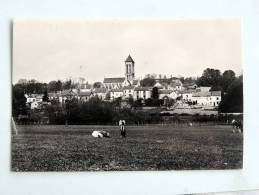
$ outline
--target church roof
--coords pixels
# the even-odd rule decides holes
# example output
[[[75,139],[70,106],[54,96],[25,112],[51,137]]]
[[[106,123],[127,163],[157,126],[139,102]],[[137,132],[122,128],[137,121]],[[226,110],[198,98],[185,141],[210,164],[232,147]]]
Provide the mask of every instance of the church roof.
[[[129,55],[125,61],[126,62],[133,62],[134,64],[134,62],[131,56]]]
[[[104,83],[123,83],[125,81],[125,77],[119,77],[117,78],[104,78],[103,84]]]

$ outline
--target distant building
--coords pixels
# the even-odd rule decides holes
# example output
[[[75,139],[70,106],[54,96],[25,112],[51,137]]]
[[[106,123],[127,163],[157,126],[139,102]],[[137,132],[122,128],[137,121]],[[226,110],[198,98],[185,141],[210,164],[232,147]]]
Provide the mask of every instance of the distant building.
[[[43,94],[25,94],[26,102],[27,106],[31,107],[30,108],[30,109],[34,109],[39,108],[41,104],[43,101]]]
[[[83,102],[89,101],[94,95],[92,91],[79,91],[77,95],[78,100],[82,101]]]
[[[184,90],[180,92],[181,97],[182,95],[182,100],[184,101],[191,102],[192,100],[193,93],[194,93],[197,91],[193,89],[187,89],[189,90]]]
[[[62,91],[60,96],[59,98],[59,102],[61,103],[65,103],[66,100],[72,100],[74,98],[78,99],[78,94],[77,90],[67,89],[69,90],[64,90]]]
[[[189,89],[193,90],[197,88],[197,84],[196,84],[192,82],[188,83],[183,83],[183,87],[182,85],[183,90],[189,90]]]
[[[168,89],[162,89],[160,90],[159,91],[159,99],[164,99],[165,97],[169,99],[176,99],[178,96],[176,92],[172,90]]]
[[[193,93],[191,101],[197,103],[197,105],[205,106],[218,107],[221,101],[221,91],[201,91],[199,92]]]
[[[111,90],[110,91],[110,99],[113,100],[115,99],[123,96],[123,89],[113,89]]]
[[[133,98],[134,100],[141,99],[145,99],[143,100],[150,98],[151,98],[151,96],[152,88],[148,87],[136,87],[134,90],[133,94]]]
[[[126,86],[138,85],[138,81],[136,80],[135,79],[135,63],[131,56],[129,55],[125,61],[125,77],[106,78],[104,78],[103,82],[103,86],[107,89],[120,89]]]
[[[132,97],[133,99],[134,89],[136,87],[132,86],[125,86],[123,89],[123,96],[124,98],[128,98]]]
[[[98,97],[99,99],[104,100],[105,99],[108,92],[106,88],[96,88],[95,90],[94,88],[93,95]]]

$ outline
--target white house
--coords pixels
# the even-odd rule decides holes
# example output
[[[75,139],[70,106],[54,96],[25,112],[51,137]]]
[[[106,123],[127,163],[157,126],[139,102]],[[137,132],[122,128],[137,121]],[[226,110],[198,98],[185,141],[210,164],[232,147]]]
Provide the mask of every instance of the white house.
[[[136,87],[134,90],[133,94],[133,98],[134,100],[141,99],[146,99],[151,98],[151,90],[153,90],[149,87]]]
[[[31,95],[26,94],[24,95],[26,99],[26,103],[37,102],[42,102],[43,100],[43,95],[41,94],[29,94]]]
[[[34,101],[35,102],[31,102],[30,105],[30,109],[34,109],[39,108],[39,107],[41,103],[42,102],[38,102]]]
[[[128,98],[133,97],[134,92],[134,88],[136,87],[132,86],[125,86],[123,89],[123,96],[124,98]]]
[[[221,99],[221,91],[201,91],[199,92],[193,93],[192,98],[192,102],[196,102],[199,105],[204,106],[208,106],[215,107],[219,106]]]
[[[123,89],[111,89],[110,92],[110,97],[112,100],[120,97],[123,97]]]
[[[182,100],[187,101],[193,101],[192,97],[194,92],[196,92],[196,90],[188,89],[190,90],[185,90],[180,92],[181,96],[182,96]]]

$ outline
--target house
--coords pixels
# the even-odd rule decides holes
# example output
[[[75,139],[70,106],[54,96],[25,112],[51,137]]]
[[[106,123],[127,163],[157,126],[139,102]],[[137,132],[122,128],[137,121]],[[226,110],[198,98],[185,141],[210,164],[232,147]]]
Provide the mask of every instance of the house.
[[[31,110],[35,109],[40,108],[40,102],[33,101],[35,102],[32,102],[28,105],[30,105],[30,109],[33,109]]]
[[[159,91],[159,99],[164,99],[166,97],[169,99],[176,99],[178,96],[176,92],[176,91],[168,89],[162,89],[160,90]]]
[[[188,90],[181,91],[180,93],[182,97],[182,100],[189,102],[193,101],[192,97],[194,92],[195,94],[196,90],[192,89],[188,89]]]
[[[151,94],[152,88],[148,87],[136,87],[134,90],[133,95],[133,99],[135,100],[142,99],[146,100],[145,99],[151,98]]]
[[[123,89],[111,89],[110,92],[110,99],[113,100],[120,97],[123,97]]]
[[[107,90],[106,88],[95,88],[93,91],[93,95],[96,96],[98,96],[99,99],[104,100],[106,98]]]
[[[41,104],[43,101],[43,95],[41,94],[26,94],[24,95],[26,99],[26,104],[31,108],[29,109],[34,109],[39,108]]]
[[[183,83],[182,87],[184,91],[185,90],[189,90],[190,89],[195,90],[197,88],[197,84],[196,84],[192,82],[190,83]]]
[[[134,88],[136,87],[133,86],[125,86],[123,89],[123,98],[128,98],[133,97],[134,92]]]
[[[192,102],[194,102],[198,104],[196,105],[207,106],[215,107],[219,106],[221,99],[221,91],[198,91],[200,92],[193,93],[192,98]]]
[[[217,106],[215,107],[219,106],[219,105],[221,101],[221,91],[211,91],[211,101],[210,102],[212,106]]]
[[[43,95],[41,94],[28,94],[30,95],[26,94],[24,95],[26,99],[26,103],[37,102],[42,102],[43,100]]]
[[[59,100],[59,98],[61,95],[61,91],[60,91],[56,93],[55,92],[53,93],[48,93],[48,96],[49,100]]]
[[[168,86],[168,90],[169,89],[177,91],[183,90],[183,85],[181,81],[179,80],[181,79],[172,79]]]
[[[67,89],[69,90],[64,90],[62,91],[60,96],[59,97],[59,102],[62,103],[63,103],[67,100],[71,100],[75,98],[78,99],[78,90],[77,90]]]
[[[155,82],[157,83],[153,86],[159,89],[166,89],[168,87],[165,85],[163,85],[159,82]]]
[[[88,100],[94,96],[93,92],[89,91],[80,91],[78,94],[78,99],[83,102],[90,101]]]

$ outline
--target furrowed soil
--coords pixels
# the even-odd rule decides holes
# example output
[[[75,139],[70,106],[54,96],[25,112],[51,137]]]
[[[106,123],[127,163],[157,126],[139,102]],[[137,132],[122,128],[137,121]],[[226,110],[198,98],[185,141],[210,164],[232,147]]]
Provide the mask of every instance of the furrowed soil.
[[[11,167],[12,171],[96,171],[100,170],[104,171],[131,170],[172,170],[195,169],[238,169],[242,168],[243,145],[243,134],[232,134],[232,127],[220,125],[184,126],[163,126],[159,125],[139,126],[126,126],[127,134],[126,139],[121,138],[118,126],[71,126],[49,125],[47,126],[17,126],[19,132],[18,135],[12,135],[12,162]],[[91,136],[92,130],[106,130],[111,133],[111,138],[95,138]]]

